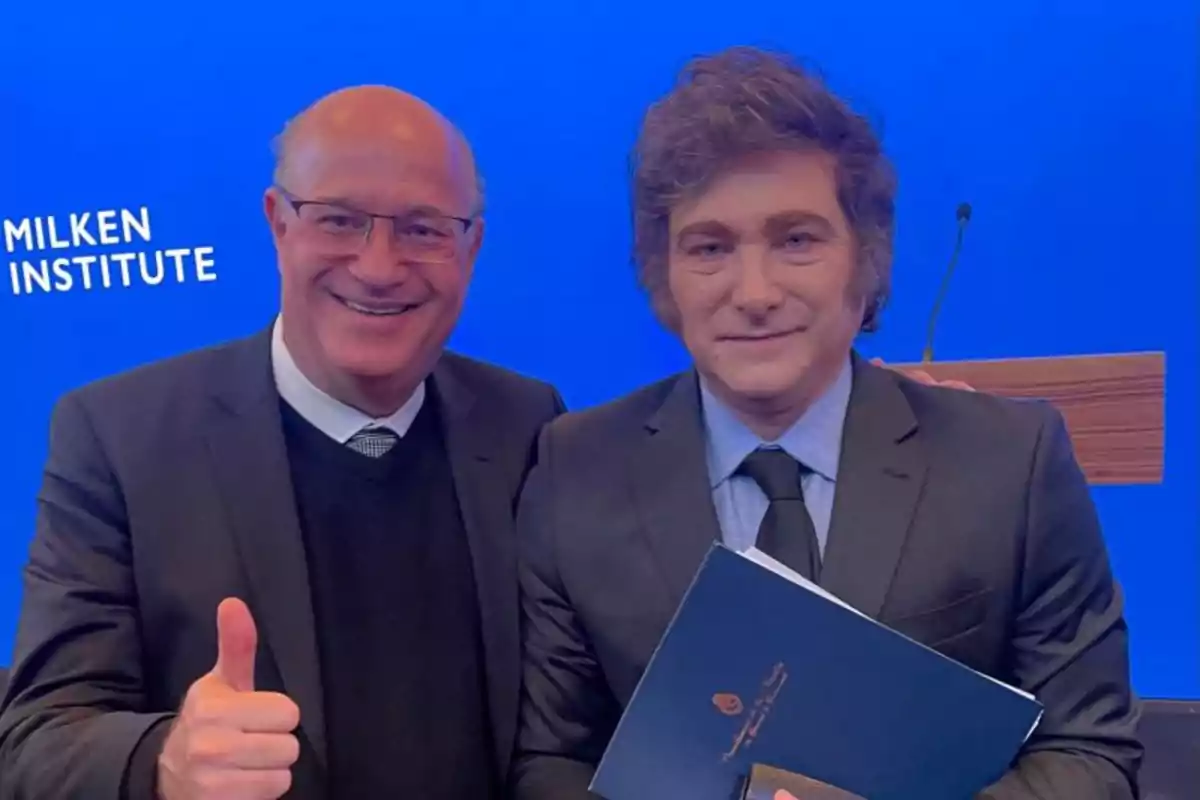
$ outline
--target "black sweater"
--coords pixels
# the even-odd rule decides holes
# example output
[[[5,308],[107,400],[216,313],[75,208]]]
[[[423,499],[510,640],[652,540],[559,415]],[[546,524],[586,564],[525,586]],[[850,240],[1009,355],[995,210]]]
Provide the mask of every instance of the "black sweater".
[[[394,798],[418,800],[486,800],[497,795],[487,709],[477,596],[469,550],[434,400],[429,398],[406,435],[384,457],[367,458],[322,434],[284,403],[283,414],[290,463],[307,555],[324,689],[329,756],[328,795],[335,800]]]

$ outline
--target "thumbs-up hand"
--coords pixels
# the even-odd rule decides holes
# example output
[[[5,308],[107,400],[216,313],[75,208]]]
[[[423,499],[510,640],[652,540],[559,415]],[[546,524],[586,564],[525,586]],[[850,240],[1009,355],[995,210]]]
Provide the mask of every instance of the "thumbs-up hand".
[[[291,787],[291,768],[299,756],[299,744],[294,732],[299,723],[299,707],[283,694],[254,691],[254,671],[257,631],[250,609],[240,599],[226,598],[217,609],[218,654],[214,668],[191,685],[158,759],[158,794],[164,800],[204,800],[234,797],[249,800],[277,800]]]
[[[254,672],[257,643],[257,631],[253,617],[244,602],[235,598],[228,598],[218,606],[217,615],[218,650],[216,663],[212,672],[222,683],[237,692],[254,692]]]

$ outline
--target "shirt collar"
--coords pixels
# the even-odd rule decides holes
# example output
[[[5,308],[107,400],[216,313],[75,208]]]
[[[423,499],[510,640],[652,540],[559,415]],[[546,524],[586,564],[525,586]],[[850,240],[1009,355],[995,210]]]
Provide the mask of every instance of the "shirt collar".
[[[775,441],[768,442],[760,438],[735,416],[733,412],[712,394],[702,378],[700,382],[702,412],[704,417],[708,463],[711,484],[714,488],[732,476],[747,456],[760,447],[779,447],[813,471],[831,481],[835,481],[840,460],[842,434],[852,386],[852,363],[849,358],[834,382],[806,411],[801,417]]]
[[[283,340],[282,329],[282,318],[277,318],[272,331],[272,366],[276,388],[282,398],[311,424],[343,445],[355,434],[365,428],[388,428],[401,437],[407,433],[424,402],[426,392],[424,380],[409,398],[394,414],[381,418],[374,418],[335,399],[315,386],[299,369]]]

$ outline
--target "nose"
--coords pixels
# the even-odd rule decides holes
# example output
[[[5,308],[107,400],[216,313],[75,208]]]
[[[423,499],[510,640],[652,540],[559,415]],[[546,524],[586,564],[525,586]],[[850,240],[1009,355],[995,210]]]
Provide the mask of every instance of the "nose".
[[[351,268],[351,272],[361,281],[369,285],[382,288],[403,282],[408,276],[411,264],[401,250],[390,225],[377,222],[370,231]]]
[[[735,284],[733,288],[733,303],[739,310],[756,317],[765,315],[782,304],[785,295],[773,278],[766,257],[748,249],[743,255],[735,270]]]

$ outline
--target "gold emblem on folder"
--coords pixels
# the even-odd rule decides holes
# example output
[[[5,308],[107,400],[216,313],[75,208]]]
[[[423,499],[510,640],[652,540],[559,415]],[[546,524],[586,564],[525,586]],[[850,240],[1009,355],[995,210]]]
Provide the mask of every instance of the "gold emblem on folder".
[[[743,747],[749,747],[758,734],[760,728],[773,708],[777,697],[786,681],[788,674],[784,663],[780,662],[775,664],[771,672],[763,682],[760,693],[735,737],[731,749],[722,756],[722,760],[727,762],[736,756]],[[723,693],[714,695],[713,700],[714,705],[728,716],[739,716],[745,711],[738,695]]]
[[[741,699],[736,694],[728,693],[718,693],[713,696],[712,701],[715,707],[728,716],[736,716],[742,713],[743,709],[743,705]]]

